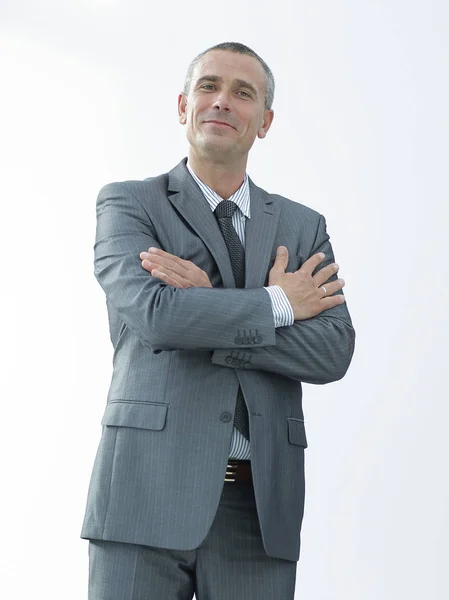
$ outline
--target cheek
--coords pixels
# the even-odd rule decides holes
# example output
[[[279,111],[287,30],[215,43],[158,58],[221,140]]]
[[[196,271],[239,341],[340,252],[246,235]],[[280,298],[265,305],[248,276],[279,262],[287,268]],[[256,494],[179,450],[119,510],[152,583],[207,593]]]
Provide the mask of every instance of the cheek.
[[[196,129],[197,121],[197,115],[195,111],[196,110],[192,108],[187,114],[187,125],[190,130],[194,130]]]
[[[194,130],[198,129],[200,123],[202,118],[202,115],[204,111],[201,107],[197,106],[193,106],[191,110],[188,118],[189,118],[190,125]]]
[[[249,121],[247,125],[247,135],[252,137],[256,136],[259,130],[259,121],[254,120],[254,118],[250,120]]]
[[[261,121],[260,116],[255,117],[254,112],[249,112],[243,115],[242,114],[242,119],[246,124],[246,128],[247,132],[255,135],[258,131],[260,129],[260,125]]]

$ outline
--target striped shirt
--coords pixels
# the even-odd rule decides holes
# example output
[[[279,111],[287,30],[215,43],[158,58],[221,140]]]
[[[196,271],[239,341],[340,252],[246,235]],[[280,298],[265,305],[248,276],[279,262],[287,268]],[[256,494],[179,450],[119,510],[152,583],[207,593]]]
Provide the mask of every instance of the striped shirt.
[[[245,228],[246,220],[250,218],[250,195],[249,180],[247,174],[245,173],[244,181],[240,187],[228,200],[235,202],[237,207],[232,217],[232,223],[244,248],[245,246]],[[284,292],[280,286],[268,286],[264,288],[268,293],[270,297],[272,306],[275,327],[279,327],[292,325],[294,321],[294,315],[291,305]],[[250,460],[250,443],[234,426],[231,442],[229,458],[236,460]],[[210,207],[213,212],[223,199],[213,190],[199,179],[193,171],[187,161],[187,167],[192,177],[199,187]]]

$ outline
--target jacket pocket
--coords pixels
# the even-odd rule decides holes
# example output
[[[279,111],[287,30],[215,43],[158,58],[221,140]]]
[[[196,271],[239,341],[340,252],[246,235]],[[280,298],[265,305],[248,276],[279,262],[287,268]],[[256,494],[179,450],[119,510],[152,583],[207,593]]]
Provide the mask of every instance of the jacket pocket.
[[[297,418],[290,417],[287,418],[288,428],[288,439],[291,444],[297,445],[301,446],[305,448],[308,446],[306,437],[304,421]]]
[[[118,401],[116,400],[109,403],[106,408],[101,423],[102,425],[134,428],[156,430],[162,430],[165,425],[167,415],[168,405],[166,404],[144,402]]]

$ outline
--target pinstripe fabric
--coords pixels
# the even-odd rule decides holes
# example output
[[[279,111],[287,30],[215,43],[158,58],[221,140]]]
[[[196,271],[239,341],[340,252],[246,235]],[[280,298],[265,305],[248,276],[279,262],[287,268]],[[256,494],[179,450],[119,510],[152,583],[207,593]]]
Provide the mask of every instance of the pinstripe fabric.
[[[238,190],[227,199],[236,203],[237,208],[232,217],[232,223],[238,235],[243,247],[245,248],[245,228],[246,220],[250,218],[250,202],[249,179],[247,174],[245,173],[244,181]],[[294,321],[294,317],[292,308],[284,292],[280,286],[270,286],[265,288],[270,297],[275,324],[275,327],[292,325]],[[237,460],[249,460],[251,455],[250,448],[250,441],[245,438],[235,426],[234,428],[231,443],[229,458]],[[206,199],[213,213],[218,205],[223,199],[212,189],[204,183],[199,178],[192,169],[187,161],[186,166],[195,181]]]
[[[263,547],[252,485],[229,485],[224,487],[217,513],[207,537],[198,549],[190,550],[174,550],[104,541],[94,541],[89,544],[89,600],[192,600],[194,593],[197,600],[293,600],[296,575],[296,562],[269,557]]]
[[[248,405],[253,480],[263,544],[268,556],[297,561],[300,550],[300,532],[304,507],[304,455],[307,443],[302,402],[302,381],[321,384],[342,378],[351,362],[355,336],[346,304],[339,305],[313,318],[275,329],[270,295],[264,290],[277,246],[284,245],[289,249],[288,271],[296,270],[312,254],[322,251],[327,256],[320,268],[335,261],[323,217],[307,207],[258,188],[249,178],[251,214],[245,225],[246,289],[236,289],[228,251],[210,206],[189,173],[185,159],[170,172],[148,180],[113,183],[103,187],[98,196],[94,273],[106,296],[111,341],[114,349],[112,377],[102,422],[102,433],[93,467],[81,537],[180,550],[197,549],[208,535],[219,505],[233,431],[232,419],[239,385]],[[139,254],[153,245],[195,263],[206,272],[213,287],[180,289],[165,285],[142,268]]]
[[[245,248],[245,227],[247,219],[251,219],[250,210],[250,199],[249,178],[245,172],[244,180],[241,186],[228,200],[235,202],[239,210],[235,211],[232,221],[234,227],[244,248]],[[270,296],[275,323],[275,327],[288,326],[293,324],[294,320],[293,310],[284,292],[279,285],[264,287]],[[223,199],[213,190],[199,179],[192,169],[187,161],[186,165],[190,173],[202,192],[213,212]]]

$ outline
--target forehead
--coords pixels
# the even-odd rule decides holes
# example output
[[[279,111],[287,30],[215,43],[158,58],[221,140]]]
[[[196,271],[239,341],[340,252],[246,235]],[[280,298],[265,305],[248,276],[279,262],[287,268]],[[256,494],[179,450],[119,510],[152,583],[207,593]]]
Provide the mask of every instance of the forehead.
[[[262,66],[258,60],[251,56],[228,51],[210,51],[201,58],[195,67],[192,78],[194,82],[201,77],[205,75],[211,75],[220,77],[225,80],[231,81],[235,79],[243,80],[253,84],[261,93],[265,93],[265,74]]]

